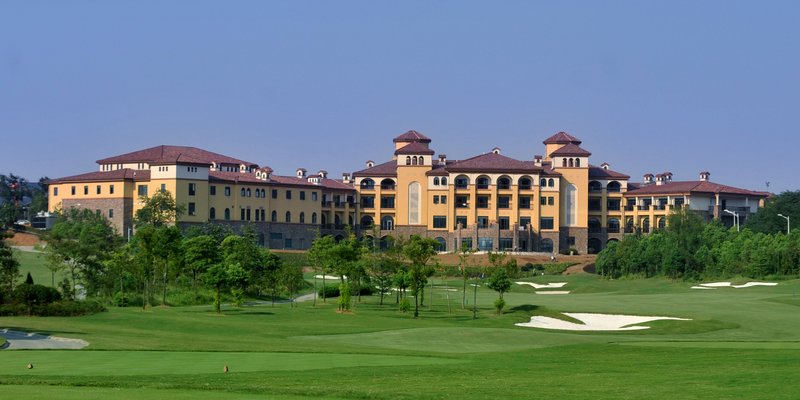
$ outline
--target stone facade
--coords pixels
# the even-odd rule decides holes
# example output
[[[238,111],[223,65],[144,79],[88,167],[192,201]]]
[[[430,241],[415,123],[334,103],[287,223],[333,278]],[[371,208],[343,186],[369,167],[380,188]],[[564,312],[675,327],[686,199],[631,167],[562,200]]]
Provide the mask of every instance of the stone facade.
[[[65,199],[62,203],[62,208],[67,209],[71,208],[86,209],[94,211],[106,217],[120,234],[124,236],[128,235],[128,230],[133,228],[133,223],[132,219],[133,213],[133,198],[126,198],[108,199],[98,198],[96,199]]]

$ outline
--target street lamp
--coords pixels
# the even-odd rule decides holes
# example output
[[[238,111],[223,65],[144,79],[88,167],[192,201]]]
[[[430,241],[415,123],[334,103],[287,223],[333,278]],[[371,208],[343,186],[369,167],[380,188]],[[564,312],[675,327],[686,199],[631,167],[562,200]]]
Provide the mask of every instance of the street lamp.
[[[790,227],[790,217],[779,213],[778,216],[783,218],[786,219],[787,223],[787,235],[790,235],[791,232]]]
[[[729,211],[728,209],[724,209],[723,211],[730,214],[734,216],[734,223],[737,229],[737,233],[738,232],[740,231],[739,222],[739,215],[737,212]]]

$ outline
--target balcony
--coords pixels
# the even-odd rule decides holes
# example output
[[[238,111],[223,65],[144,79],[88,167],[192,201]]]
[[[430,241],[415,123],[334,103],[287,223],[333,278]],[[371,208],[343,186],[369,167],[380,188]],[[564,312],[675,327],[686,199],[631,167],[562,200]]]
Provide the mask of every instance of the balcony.
[[[640,205],[639,207],[638,205],[638,210],[641,211],[649,211],[650,207],[650,205]]]
[[[633,205],[627,205],[624,207],[625,211],[634,211],[634,207],[636,206]]]
[[[381,190],[395,190],[395,185],[382,185],[380,186]]]
[[[667,206],[665,205],[667,204],[659,204],[654,206],[654,210],[665,210]]]

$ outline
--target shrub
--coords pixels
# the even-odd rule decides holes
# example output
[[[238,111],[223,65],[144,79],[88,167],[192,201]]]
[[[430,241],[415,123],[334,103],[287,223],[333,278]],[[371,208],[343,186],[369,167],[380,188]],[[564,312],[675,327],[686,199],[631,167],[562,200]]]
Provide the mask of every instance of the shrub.
[[[410,300],[409,302],[408,298],[403,298],[400,302],[399,306],[399,310],[404,313],[410,311],[411,307]]]
[[[36,284],[26,284],[28,283],[17,286],[12,293],[12,299],[14,303],[26,305],[28,315],[33,315],[33,310],[35,306],[46,305],[61,299],[60,293],[56,289]]]
[[[336,297],[340,296],[340,289],[338,285],[335,286],[331,285],[319,289],[318,292],[319,297],[322,297],[324,292],[326,298],[332,297]],[[373,294],[375,289],[371,286],[367,285],[364,285],[359,288],[361,289],[354,291],[358,294],[364,296],[368,296]]]
[[[497,298],[493,303],[497,313],[498,314],[502,313],[502,311],[506,304],[505,300],[501,298]]]

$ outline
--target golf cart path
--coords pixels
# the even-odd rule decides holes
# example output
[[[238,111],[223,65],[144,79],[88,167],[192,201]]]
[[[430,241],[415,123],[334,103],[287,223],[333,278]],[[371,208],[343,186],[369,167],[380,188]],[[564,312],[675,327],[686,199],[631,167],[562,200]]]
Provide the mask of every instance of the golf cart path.
[[[6,329],[0,329],[0,336],[6,340],[6,349],[80,349],[88,346],[89,343],[81,339],[64,338],[20,331],[14,331]]]

